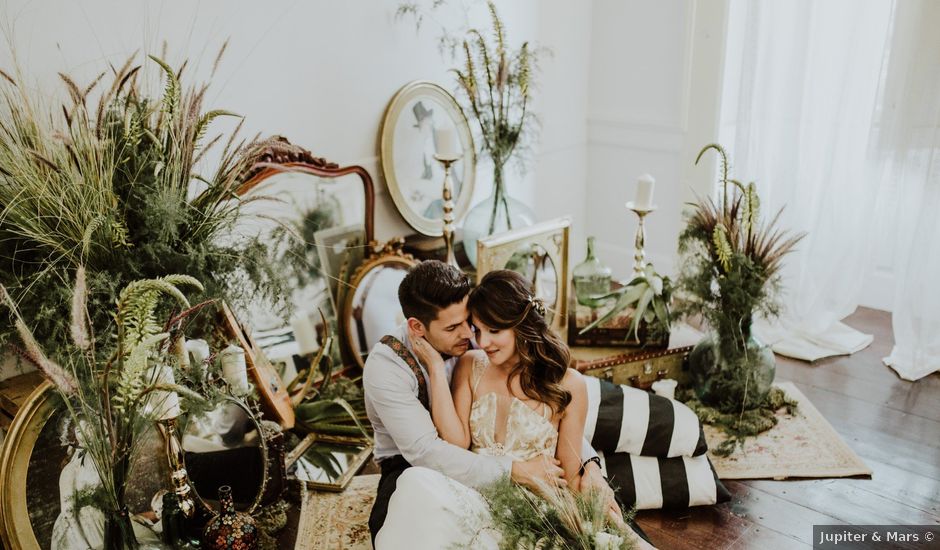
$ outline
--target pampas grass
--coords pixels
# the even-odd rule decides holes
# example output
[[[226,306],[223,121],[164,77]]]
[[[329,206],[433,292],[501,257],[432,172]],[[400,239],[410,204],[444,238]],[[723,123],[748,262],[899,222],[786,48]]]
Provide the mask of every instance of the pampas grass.
[[[239,218],[243,200],[236,195],[243,176],[257,159],[235,132],[206,139],[214,120],[235,115],[225,110],[204,108],[207,84],[188,86],[179,79],[183,67],[176,70],[154,55],[139,64],[136,54],[119,67],[84,84],[63,73],[60,77],[68,98],[61,106],[25,87],[22,72],[4,73],[0,85],[0,278],[53,356],[78,334],[71,334],[71,327],[81,328],[64,310],[79,265],[85,266],[84,279],[94,291],[89,293],[90,327],[107,338],[111,321],[107,316],[121,289],[134,280],[159,278],[171,273],[187,273],[203,282],[207,296],[222,297],[239,306],[258,296],[281,310],[285,277],[269,257],[267,247],[255,238],[224,241]],[[162,90],[154,92],[139,85],[140,75],[148,69],[162,74]],[[208,170],[200,161],[209,149],[223,144],[224,149],[215,170]],[[13,333],[8,329],[0,332],[0,343]]]

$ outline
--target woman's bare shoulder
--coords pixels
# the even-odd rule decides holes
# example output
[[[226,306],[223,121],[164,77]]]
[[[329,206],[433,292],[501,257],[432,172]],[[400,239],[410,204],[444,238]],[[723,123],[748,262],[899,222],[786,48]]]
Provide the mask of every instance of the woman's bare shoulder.
[[[586,384],[583,375],[577,370],[572,368],[568,368],[561,382],[561,385],[570,392],[576,392],[580,393],[586,391]]]

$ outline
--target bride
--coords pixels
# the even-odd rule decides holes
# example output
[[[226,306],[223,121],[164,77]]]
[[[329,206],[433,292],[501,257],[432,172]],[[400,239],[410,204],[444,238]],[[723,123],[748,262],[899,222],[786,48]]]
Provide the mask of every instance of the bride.
[[[444,358],[423,338],[409,335],[417,358],[428,367],[430,378],[431,414],[441,439],[480,454],[512,456],[516,460],[527,460],[540,456],[561,466],[565,473],[559,484],[573,491],[581,490],[581,445],[587,410],[586,385],[577,371],[568,368],[570,354],[564,343],[554,334],[546,322],[544,305],[534,297],[525,278],[514,271],[502,270],[489,273],[471,293],[467,304],[479,349],[469,351],[460,358],[449,388],[443,374]],[[385,525],[376,540],[377,550],[405,548],[498,548],[499,536],[494,527],[485,501],[479,493],[429,468],[411,467],[400,476],[388,509]],[[621,511],[614,501],[608,511],[611,520],[624,528]],[[635,540],[638,548],[653,548],[637,536]]]

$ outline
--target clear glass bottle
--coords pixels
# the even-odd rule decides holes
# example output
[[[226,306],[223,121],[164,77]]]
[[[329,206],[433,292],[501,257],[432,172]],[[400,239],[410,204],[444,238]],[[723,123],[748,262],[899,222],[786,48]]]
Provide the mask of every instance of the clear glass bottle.
[[[612,273],[609,267],[600,262],[595,255],[595,237],[591,236],[587,240],[587,256],[585,260],[574,268],[572,274],[576,297],[580,304],[590,307],[597,307],[603,304],[606,300],[598,300],[597,297],[610,292]]]

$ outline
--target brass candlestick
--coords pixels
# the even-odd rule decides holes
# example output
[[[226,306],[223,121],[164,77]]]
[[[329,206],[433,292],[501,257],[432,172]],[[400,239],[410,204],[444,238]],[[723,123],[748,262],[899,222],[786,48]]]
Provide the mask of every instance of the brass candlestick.
[[[444,177],[442,194],[443,202],[443,234],[446,250],[446,263],[459,269],[454,250],[454,217],[453,212],[454,208],[453,195],[453,187],[450,175],[450,171],[451,165],[460,159],[460,156],[454,157],[447,157],[435,154],[434,158],[444,166]]]
[[[192,494],[192,489],[188,474],[185,468],[183,450],[176,433],[177,422],[175,418],[161,420],[157,424],[165,438],[165,449],[171,472],[171,479],[173,486],[173,491],[177,494],[181,511],[185,517],[190,518],[194,515],[196,506]]]
[[[656,205],[639,206],[632,201],[626,203],[626,207],[638,216],[638,225],[635,236],[635,250],[633,270],[633,277],[641,276],[644,274],[646,265],[644,248],[645,240],[644,217],[657,209]]]

